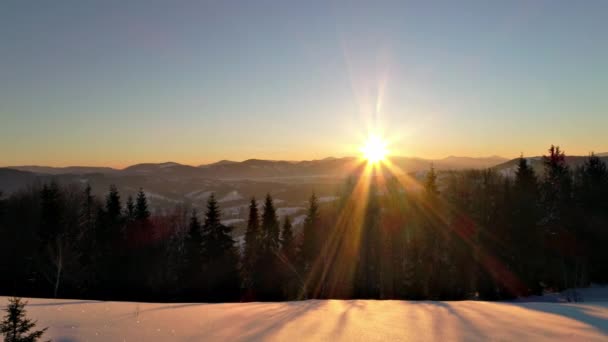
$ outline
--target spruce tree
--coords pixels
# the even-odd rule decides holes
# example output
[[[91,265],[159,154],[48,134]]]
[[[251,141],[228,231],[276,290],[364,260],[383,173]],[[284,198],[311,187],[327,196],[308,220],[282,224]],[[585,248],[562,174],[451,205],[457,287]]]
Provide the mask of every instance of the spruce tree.
[[[260,256],[260,248],[261,236],[259,216],[256,198],[252,198],[249,207],[249,213],[246,231],[245,234],[245,246],[242,263],[244,280],[244,285],[248,292],[247,296],[252,297],[254,296],[256,285],[256,277],[260,275],[257,271],[257,266],[262,266],[257,263],[257,260]]]
[[[586,241],[586,248],[589,252],[590,276],[593,281],[604,283],[608,281],[608,251],[605,247],[608,243],[608,196],[608,170],[606,165],[600,158],[593,154],[591,154],[579,169],[576,195],[578,203],[584,215],[585,226],[583,239]]]
[[[37,322],[26,318],[26,313],[25,306],[28,302],[23,302],[20,298],[14,297],[16,298],[9,298],[9,304],[6,309],[6,314],[3,320],[0,324],[0,331],[5,337],[5,342],[33,342],[39,340],[48,328],[45,328],[41,330],[32,330],[35,326]]]
[[[516,170],[512,201],[506,204],[511,215],[507,216],[508,224],[512,226],[511,243],[507,245],[510,253],[510,262],[512,270],[519,275],[527,288],[526,293],[513,293],[518,296],[532,294],[540,295],[542,290],[540,286],[541,280],[540,276],[543,265],[541,246],[543,235],[539,228],[540,213],[539,208],[539,185],[537,177],[525,158],[520,156]]]
[[[294,249],[294,239],[292,225],[290,218],[287,216],[285,216],[284,221],[281,232],[281,248],[282,254],[290,260],[293,261]]]
[[[203,294],[200,290],[204,287],[203,278],[204,280],[202,253],[202,238],[201,227],[196,210],[192,210],[188,230],[184,240],[184,258],[182,267],[180,269],[179,283],[182,288],[182,292],[185,300],[200,300]]]
[[[125,207],[125,214],[127,222],[133,222],[135,219],[135,204],[133,200],[132,196],[128,196]]]
[[[267,194],[263,210],[261,230],[260,252],[256,262],[255,272],[256,284],[256,297],[260,300],[280,300],[282,297],[280,288],[276,283],[277,276],[280,274],[280,262],[279,257],[280,239],[280,229],[271,194]]]
[[[256,200],[253,197],[250,202],[249,209],[248,221],[245,236],[245,251],[244,256],[246,260],[252,260],[255,256],[259,247],[260,237],[260,226],[258,209]]]
[[[106,220],[108,225],[110,229],[119,229],[123,218],[122,213],[122,207],[118,190],[115,185],[111,185],[109,189],[108,195],[106,196],[105,211]]]
[[[94,265],[96,261],[96,250],[100,247],[96,245],[95,229],[96,215],[99,207],[92,193],[91,184],[87,184],[82,194],[82,206],[80,210],[80,223],[79,223],[81,234],[80,241],[77,248],[79,249],[79,259],[84,271],[83,288],[87,290],[95,283],[95,272]]]
[[[305,269],[309,269],[320,251],[319,226],[319,210],[318,201],[314,192],[310,198],[303,229],[303,240],[301,249],[303,265]]]
[[[262,222],[262,248],[270,252],[278,252],[280,245],[280,233],[279,224],[273,202],[272,197],[267,193],[263,209]]]
[[[232,228],[222,224],[220,219],[221,215],[219,206],[213,193],[209,198],[206,211],[204,224],[202,228],[202,258],[204,265],[205,277],[207,285],[205,294],[209,300],[217,301],[232,300],[237,299],[240,286],[240,282],[238,270],[238,255],[234,245],[234,241],[231,235]]]
[[[151,214],[148,208],[148,204],[147,199],[145,193],[141,187],[137,195],[136,201],[135,212],[135,216],[136,220],[141,221],[143,221],[148,220]]]
[[[281,231],[281,240],[280,261],[279,266],[281,281],[281,286],[283,289],[283,295],[285,299],[295,299],[299,294],[298,292],[299,288],[298,275],[295,266],[295,251],[293,229],[289,216],[285,216]]]
[[[577,225],[574,221],[572,190],[572,180],[570,171],[565,159],[565,153],[557,146],[552,145],[549,150],[549,155],[542,157],[545,170],[542,185],[542,196],[543,214],[542,223],[548,248],[545,254],[549,256],[548,273],[548,284],[561,288],[575,287],[577,282],[575,269],[579,266],[578,259],[574,255],[569,238],[576,234],[575,229]]]
[[[431,165],[430,169],[426,176],[424,186],[426,193],[434,196],[439,195],[439,192],[437,184],[437,175],[436,173],[433,165]]]
[[[49,184],[44,184],[41,193],[40,236],[45,244],[52,240],[60,234],[62,230],[62,210],[63,212],[61,194],[57,183],[53,181]]]
[[[128,266],[124,261],[126,252],[123,247],[124,237],[124,217],[119,193],[116,185],[111,185],[105,201],[105,207],[100,216],[98,231],[98,240],[100,248],[99,252],[100,256],[99,268],[96,272],[100,280],[98,285],[102,293],[108,296],[114,297],[125,290],[122,282],[126,281]]]

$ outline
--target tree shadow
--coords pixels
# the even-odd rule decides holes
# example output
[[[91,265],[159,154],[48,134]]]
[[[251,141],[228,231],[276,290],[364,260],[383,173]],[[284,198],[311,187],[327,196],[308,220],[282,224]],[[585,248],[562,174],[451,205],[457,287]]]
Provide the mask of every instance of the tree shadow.
[[[583,304],[569,303],[523,303],[518,305],[509,303],[502,303],[505,305],[515,306],[526,309],[533,310],[549,314],[559,315],[591,326],[603,333],[608,335],[608,305],[603,305],[587,303]]]
[[[69,305],[90,304],[95,304],[106,303],[101,301],[95,301],[75,300],[73,301],[54,302],[46,303],[28,303],[27,306],[30,307],[36,307],[55,306]]]
[[[321,309],[328,302],[321,300],[308,300],[301,302],[260,302],[246,303],[247,307],[241,308],[245,311],[250,310],[256,315],[255,319],[240,320],[241,315],[237,313],[230,314],[234,317],[225,317],[221,320],[231,321],[231,324],[225,325],[217,325],[213,331],[213,336],[191,336],[188,340],[203,340],[207,338],[215,338],[227,336],[230,332],[237,331],[241,332],[237,340],[247,341],[264,340],[274,334],[278,333],[287,325],[298,317],[306,314],[309,312]],[[258,306],[263,306],[260,308],[255,308]],[[244,313],[242,315],[245,316],[248,314]]]

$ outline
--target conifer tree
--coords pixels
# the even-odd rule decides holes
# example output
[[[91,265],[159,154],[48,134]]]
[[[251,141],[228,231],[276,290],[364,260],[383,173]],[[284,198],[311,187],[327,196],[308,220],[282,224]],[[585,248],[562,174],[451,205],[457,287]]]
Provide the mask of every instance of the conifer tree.
[[[279,258],[280,239],[280,229],[271,194],[267,194],[263,210],[261,230],[260,251],[256,261],[255,273],[256,297],[260,300],[277,300],[281,299],[281,288],[275,284],[277,277],[280,273],[281,266]]]
[[[281,232],[281,248],[282,254],[290,260],[293,261],[294,249],[294,239],[292,225],[290,218],[287,216],[285,216],[284,221]]]
[[[549,150],[549,155],[542,157],[545,170],[542,185],[542,196],[543,214],[542,223],[549,248],[545,253],[549,255],[548,276],[549,284],[561,288],[576,287],[577,278],[575,274],[579,264],[573,249],[571,236],[576,235],[573,209],[572,186],[572,179],[569,168],[565,159],[565,153],[557,146],[552,145]]]
[[[257,201],[252,197],[249,207],[249,213],[246,231],[245,234],[245,247],[243,255],[242,265],[243,269],[244,285],[248,292],[247,296],[254,296],[256,285],[256,278],[260,275],[256,268],[259,266],[264,267],[257,262],[260,255],[261,234]]]
[[[83,230],[94,230],[95,215],[97,210],[95,201],[95,197],[93,196],[92,191],[90,184],[87,184],[83,193],[83,204],[81,210],[81,225],[83,228]]]
[[[141,187],[137,195],[136,201],[135,212],[135,216],[136,220],[140,221],[144,221],[149,219],[150,215],[150,212],[148,208],[148,204],[147,199],[145,193]]]
[[[512,270],[517,273],[528,288],[527,292],[540,295],[542,290],[540,275],[542,271],[542,257],[541,244],[543,236],[538,226],[540,218],[539,205],[539,183],[534,171],[522,155],[518,162],[518,166],[515,175],[513,198],[509,203],[511,214],[507,218],[512,228],[512,241],[509,245]],[[513,295],[527,295],[531,293],[516,293]]]
[[[133,222],[135,219],[135,204],[133,200],[132,196],[128,196],[125,207],[125,214],[127,222]]]
[[[118,293],[123,291],[123,286],[122,282],[127,278],[127,266],[124,261],[125,252],[122,246],[124,239],[124,219],[122,206],[119,192],[115,185],[111,185],[105,199],[105,203],[104,210],[100,211],[97,230],[97,240],[99,244],[99,261],[96,273],[100,279],[98,284],[100,291],[105,295],[114,296]]]
[[[252,198],[250,202],[249,209],[249,213],[247,227],[245,235],[245,251],[244,256],[246,260],[252,260],[255,256],[258,251],[260,239],[260,227],[259,216],[256,199]]]
[[[184,240],[184,258],[182,267],[180,269],[179,283],[183,290],[184,300],[199,300],[203,294],[201,291],[204,286],[203,279],[204,279],[202,253],[202,238],[201,227],[196,210],[192,210],[188,230]]]
[[[220,219],[221,213],[214,194],[209,197],[204,224],[202,228],[202,258],[204,265],[206,284],[206,295],[208,299],[216,301],[232,300],[237,298],[240,286],[240,282],[238,270],[238,254],[234,247],[234,241],[231,235],[232,228],[221,223]]]
[[[80,241],[77,247],[79,250],[79,261],[83,268],[84,279],[81,280],[84,289],[88,291],[95,281],[94,269],[97,255],[96,254],[96,249],[100,247],[96,245],[95,234],[96,215],[99,207],[92,193],[91,185],[88,183],[83,192],[82,206],[80,210],[80,226],[81,234]]]
[[[585,229],[583,237],[587,245],[586,247],[589,251],[590,277],[596,281],[603,283],[608,282],[608,251],[605,247],[608,243],[608,205],[608,170],[606,164],[598,157],[592,153],[578,171],[577,200],[584,215]]]
[[[105,224],[109,235],[110,233],[110,238],[115,238],[120,233],[122,221],[123,221],[122,208],[120,197],[117,187],[115,185],[111,185],[108,193],[106,197],[105,208]]]
[[[62,232],[62,202],[60,190],[56,182],[52,182],[49,184],[44,184],[41,193],[41,198],[40,235],[44,243],[47,243],[52,240]]]
[[[0,322],[0,331],[5,337],[5,342],[34,342],[39,340],[48,328],[45,328],[41,330],[32,330],[35,326],[37,322],[26,318],[26,313],[25,306],[28,302],[24,302],[19,298],[9,298],[9,304],[6,309],[6,314],[2,322]]]
[[[421,241],[421,245],[417,247],[419,251],[420,261],[425,270],[423,275],[424,289],[427,293],[427,297],[436,298],[441,291],[442,282],[440,278],[442,274],[439,270],[445,268],[441,263],[441,257],[444,252],[444,241],[440,225],[440,218],[437,216],[440,211],[440,203],[438,199],[440,192],[438,189],[437,176],[434,166],[431,165],[424,182],[424,190],[422,207],[425,213],[420,219],[423,230],[424,237]]]
[[[318,201],[314,192],[309,199],[309,204],[303,228],[303,240],[301,249],[302,257],[305,269],[309,269],[320,251],[319,224],[319,210]]]
[[[294,299],[299,295],[298,276],[295,264],[295,251],[293,229],[289,216],[285,216],[281,231],[281,240],[280,261],[279,265],[280,275],[282,279],[282,285],[284,298],[289,299]]]
[[[272,198],[269,193],[267,194],[264,205],[263,209],[262,222],[262,239],[261,243],[263,249],[269,252],[278,252],[280,245],[280,234],[279,223],[277,217]]]
[[[426,193],[434,196],[439,195],[439,192],[437,184],[437,176],[433,165],[431,165],[430,169],[426,176],[424,186]]]

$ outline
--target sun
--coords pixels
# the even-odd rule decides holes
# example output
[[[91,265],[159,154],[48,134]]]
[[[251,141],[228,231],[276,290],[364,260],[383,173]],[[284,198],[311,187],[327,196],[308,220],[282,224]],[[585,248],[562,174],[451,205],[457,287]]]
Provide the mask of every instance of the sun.
[[[386,157],[388,153],[387,147],[387,143],[382,139],[376,135],[370,135],[364,145],[361,149],[361,153],[366,160],[371,163],[377,163],[383,161]]]

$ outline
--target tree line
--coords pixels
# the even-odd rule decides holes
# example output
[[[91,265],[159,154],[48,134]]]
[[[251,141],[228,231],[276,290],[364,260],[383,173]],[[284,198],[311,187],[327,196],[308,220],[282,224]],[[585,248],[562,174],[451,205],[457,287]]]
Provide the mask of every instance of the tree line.
[[[537,175],[524,157],[520,158],[513,176],[492,169],[444,172],[438,173],[431,167],[422,183],[407,177],[382,177],[374,174],[348,178],[335,203],[321,206],[314,193],[310,198],[303,227],[295,231],[288,216],[279,221],[271,194],[265,197],[261,206],[252,197],[244,238],[237,244],[230,226],[222,224],[220,207],[214,195],[210,195],[204,213],[179,206],[169,214],[151,215],[143,189],[123,202],[118,189],[112,185],[104,198],[94,197],[89,186],[50,183],[25,189],[0,200],[0,292],[5,295],[153,301],[273,301],[315,298],[482,299],[492,300],[539,294],[546,290],[559,290],[608,282],[608,173],[605,163],[592,153],[580,168],[570,169],[560,148],[552,146],[542,159],[543,171]]]

